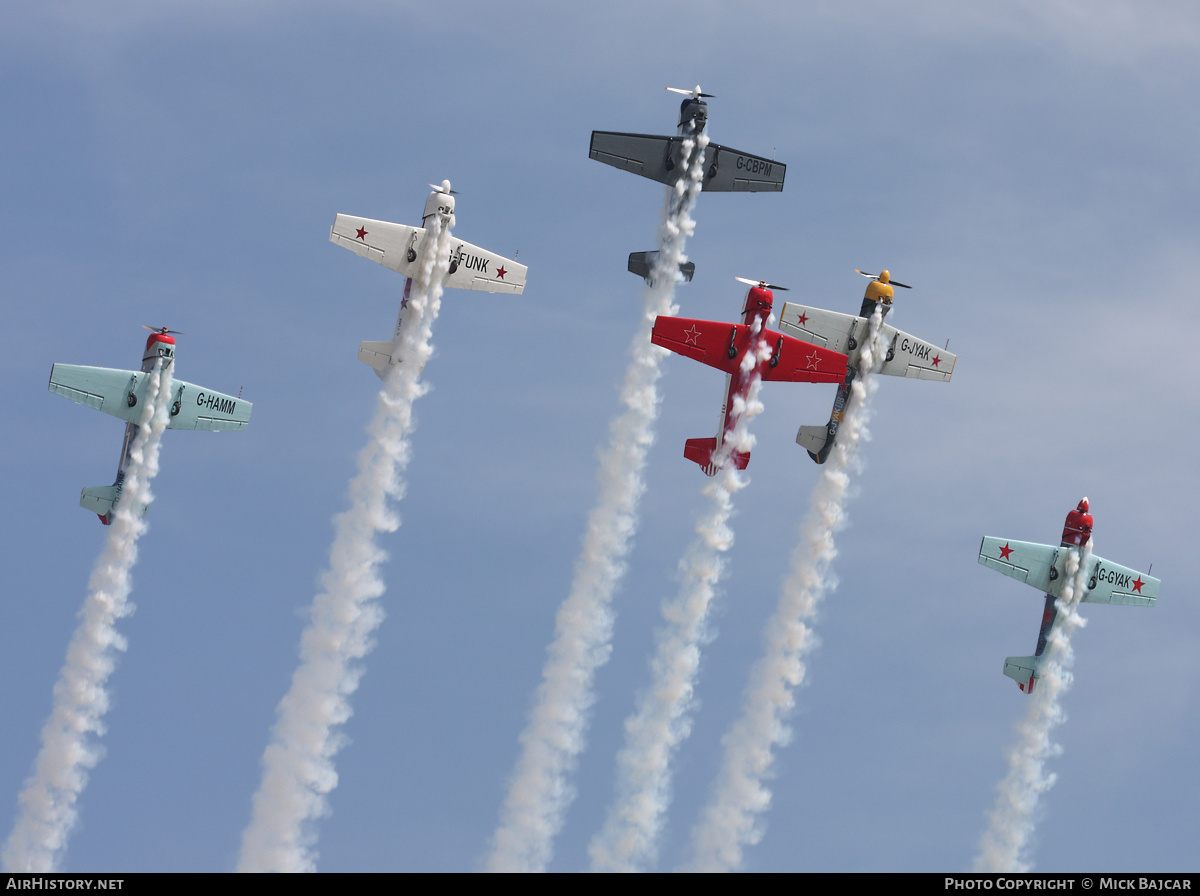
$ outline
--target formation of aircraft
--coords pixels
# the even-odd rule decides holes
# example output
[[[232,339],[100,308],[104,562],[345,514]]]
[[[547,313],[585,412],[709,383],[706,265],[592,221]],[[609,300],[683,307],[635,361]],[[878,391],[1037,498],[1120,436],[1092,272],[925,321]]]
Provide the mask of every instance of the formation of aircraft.
[[[1069,550],[1081,548],[1090,539],[1093,521],[1086,496],[1066,518],[1059,547],[987,536],[982,539],[979,555],[980,563],[1045,592],[1045,605],[1035,651],[1032,656],[1010,656],[1005,659],[1003,674],[1015,680],[1022,691],[1029,695],[1033,691],[1045,658],[1045,649],[1058,615],[1058,601],[1067,582],[1066,564]],[[1079,600],[1083,602],[1139,606],[1153,606],[1157,598],[1160,580],[1094,555],[1088,555],[1085,589]]]
[[[707,124],[708,108],[703,98],[713,98],[697,86],[692,90],[665,88],[670,91],[686,95],[681,104],[677,132],[674,137],[621,132],[593,131],[589,152],[590,158],[671,186],[683,175],[682,156],[684,138],[701,134]],[[786,169],[785,164],[709,142],[705,150],[702,190],[717,192],[739,192],[782,191]]]
[[[777,331],[768,328],[777,285],[736,278],[749,285],[739,324],[659,315],[651,332],[652,343],[725,372],[726,386],[716,437],[687,439],[683,455],[713,477],[727,461],[744,470],[750,452],[721,451],[736,426],[753,380],[839,384],[830,421],[823,426],[801,426],[796,440],[817,463],[824,463],[835,443],[853,383],[860,372],[871,318],[877,308],[881,315],[880,344],[888,346],[879,373],[922,379],[950,381],[957,356],[882,322],[891,308],[895,287],[909,288],[883,271],[877,276],[858,271],[869,280],[858,316],[785,302]],[[168,371],[174,361],[175,341],[167,327],[150,330],[140,372],[54,363],[49,382],[50,391],[125,420],[126,428],[116,479],[111,486],[83,488],[80,504],[108,525],[117,506],[148,393],[149,373],[159,359]],[[331,228],[329,240],[404,275],[406,280],[392,340],[360,343],[358,357],[381,377],[402,360],[398,351],[418,262],[431,219],[437,215],[443,227],[453,225],[455,195],[448,180],[431,187],[419,227],[338,214]],[[1058,612],[1057,602],[1063,591],[1068,550],[1080,548],[1090,537],[1092,522],[1086,497],[1068,516],[1059,547],[984,536],[978,562],[1045,591],[1045,608],[1034,655],[1006,658],[1004,671],[1026,693],[1033,692]],[[709,94],[693,89],[666,88],[684,95],[675,137],[593,131],[589,155],[594,159],[672,186],[681,177],[683,140],[705,131]],[[168,429],[245,430],[253,407],[250,402],[174,379]],[[528,267],[455,238],[443,287],[522,294]],[[703,186],[706,191],[781,191],[786,165],[711,143],[705,148]],[[1089,554],[1084,602],[1148,606],[1155,603],[1160,580]],[[628,269],[652,284],[657,252],[635,252],[629,256]],[[680,281],[692,281],[696,265],[685,261],[676,275]]]
[[[758,376],[764,381],[834,383],[845,379],[847,359],[845,354],[801,341],[766,327],[773,303],[773,290],[785,287],[736,278],[749,286],[742,312],[742,323],[727,323],[658,315],[652,330],[652,343],[727,373],[725,395],[716,437],[690,439],[685,442],[684,457],[699,465],[708,476],[715,476],[721,465],[713,459],[737,424],[740,415],[735,408],[735,398],[745,399],[753,377]],[[746,469],[750,453],[732,450],[728,458],[739,469]]]
[[[448,179],[433,186],[422,213],[422,223],[419,227],[338,214],[330,231],[330,241],[403,275],[406,280],[393,336],[390,341],[362,341],[357,358],[373,368],[382,380],[392,366],[403,361],[398,355],[401,334],[406,317],[413,280],[417,273],[421,247],[428,234],[427,225],[432,216],[439,216],[444,226],[451,222],[455,207],[455,194]],[[527,266],[460,240],[453,239],[449,270],[443,282],[443,287],[521,294],[526,284]]]
[[[175,358],[175,341],[167,327],[152,329],[146,343],[140,371],[134,371],[53,363],[49,384],[50,391],[76,402],[112,415],[127,422],[116,479],[111,486],[87,487],[81,491],[80,505],[86,510],[96,513],[104,525],[110,525],[113,511],[119,501],[134,439],[137,434],[146,402],[154,398],[148,394],[151,372],[155,363],[161,359],[164,371],[169,370]],[[250,402],[173,378],[171,384],[172,398],[168,429],[215,430],[241,430],[247,427],[252,408]]]
[[[803,341],[849,355],[846,377],[839,385],[829,422],[823,426],[801,426],[796,439],[817,464],[824,463],[835,443],[837,431],[844,416],[852,385],[861,370],[862,354],[866,344],[870,319],[877,307],[885,317],[891,307],[895,286],[910,287],[892,280],[889,271],[885,270],[876,276],[857,271],[870,279],[858,317],[786,302],[778,323],[781,330]],[[950,381],[956,360],[955,355],[884,323],[881,327],[880,339],[887,347],[884,362],[878,372],[889,375],[931,380]]]

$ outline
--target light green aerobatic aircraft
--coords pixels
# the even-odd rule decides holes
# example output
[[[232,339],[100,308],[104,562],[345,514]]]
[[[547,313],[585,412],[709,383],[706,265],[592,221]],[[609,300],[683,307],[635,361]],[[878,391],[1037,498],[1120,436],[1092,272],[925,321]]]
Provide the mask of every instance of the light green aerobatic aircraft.
[[[77,402],[125,420],[127,424],[116,480],[111,486],[83,488],[79,505],[96,514],[106,526],[111,523],[113,509],[119,500],[132,447],[146,403],[154,398],[149,393],[149,373],[160,358],[165,372],[173,365],[175,341],[166,327],[152,331],[147,341],[140,372],[56,363],[52,367],[49,390]],[[174,379],[171,383],[172,398],[168,428],[203,430],[241,430],[247,427],[253,403]]]
[[[1045,592],[1045,607],[1034,656],[1007,657],[1003,669],[1005,675],[1014,679],[1025,694],[1032,693],[1045,658],[1045,649],[1058,614],[1058,603],[1068,579],[1066,565],[1070,551],[1081,549],[1090,539],[1093,521],[1086,497],[1066,516],[1060,547],[985,536],[980,547],[979,562]],[[1078,601],[1133,606],[1154,606],[1161,581],[1089,553],[1084,578],[1084,590]]]

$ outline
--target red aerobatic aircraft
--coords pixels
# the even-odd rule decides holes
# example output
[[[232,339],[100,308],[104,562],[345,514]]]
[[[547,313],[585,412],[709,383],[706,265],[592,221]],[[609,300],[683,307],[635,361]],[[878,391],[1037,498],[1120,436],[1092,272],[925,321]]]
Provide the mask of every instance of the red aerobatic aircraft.
[[[730,323],[663,316],[657,317],[652,332],[652,343],[721,370],[728,375],[721,424],[715,438],[688,439],[685,445],[684,456],[700,465],[707,475],[715,476],[722,464],[713,458],[737,425],[740,413],[735,407],[735,399],[741,398],[743,406],[753,380],[822,383],[840,383],[846,375],[847,356],[769,329],[774,289],[785,289],[768,283],[735,278],[750,285],[742,313],[743,323]],[[733,450],[728,455],[738,469],[746,469],[750,453]]]

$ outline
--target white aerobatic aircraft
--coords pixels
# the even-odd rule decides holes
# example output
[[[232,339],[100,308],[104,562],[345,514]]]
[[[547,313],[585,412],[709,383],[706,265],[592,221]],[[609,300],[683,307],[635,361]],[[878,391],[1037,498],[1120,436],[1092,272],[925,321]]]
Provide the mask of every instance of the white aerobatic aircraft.
[[[420,227],[338,214],[330,232],[329,240],[407,277],[393,337],[390,341],[365,341],[360,343],[358,358],[373,368],[382,380],[393,365],[403,361],[398,355],[401,334],[407,314],[413,280],[417,275],[421,248],[428,235],[427,225],[432,215],[440,216],[444,226],[452,226],[455,203],[449,180],[443,180],[427,198]],[[443,287],[521,294],[526,284],[527,266],[454,238],[451,245],[449,270],[443,282]]]

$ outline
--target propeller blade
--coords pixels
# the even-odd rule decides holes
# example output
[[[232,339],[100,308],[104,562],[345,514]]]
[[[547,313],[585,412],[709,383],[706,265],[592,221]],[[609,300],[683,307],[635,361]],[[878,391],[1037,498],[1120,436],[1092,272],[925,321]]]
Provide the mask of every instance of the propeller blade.
[[[675,92],[680,94],[693,96],[693,98],[714,98],[714,94],[702,93],[698,84],[694,89],[686,89],[667,87],[667,91]]]
[[[889,278],[889,283],[890,285],[908,289],[911,289],[912,287]],[[858,274],[873,280],[878,280],[878,275],[874,275],[868,274],[857,269],[855,269]]]
[[[735,277],[736,281],[755,287],[764,288],[773,290],[784,291],[790,291],[787,287],[774,284],[770,284],[765,281],[761,280],[756,281],[740,277]]]
[[[166,327],[151,327],[146,325],[142,325],[144,329],[159,333],[163,335],[186,335],[180,331],[170,329]]]

